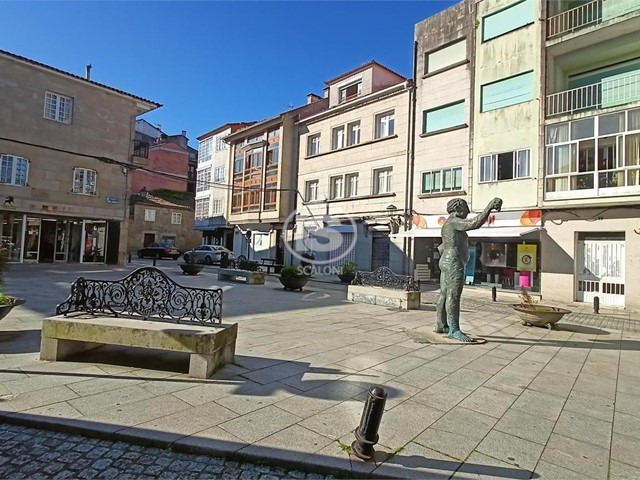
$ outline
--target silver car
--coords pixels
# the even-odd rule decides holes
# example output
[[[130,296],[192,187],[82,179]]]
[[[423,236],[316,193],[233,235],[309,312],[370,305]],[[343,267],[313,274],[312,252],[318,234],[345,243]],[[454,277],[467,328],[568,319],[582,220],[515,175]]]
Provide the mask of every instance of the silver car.
[[[196,263],[203,263],[209,265],[216,263],[220,263],[223,253],[227,254],[230,261],[236,260],[235,259],[234,253],[225,247],[217,245],[203,245],[186,252],[183,256],[184,260],[188,262],[193,255],[194,255]]]

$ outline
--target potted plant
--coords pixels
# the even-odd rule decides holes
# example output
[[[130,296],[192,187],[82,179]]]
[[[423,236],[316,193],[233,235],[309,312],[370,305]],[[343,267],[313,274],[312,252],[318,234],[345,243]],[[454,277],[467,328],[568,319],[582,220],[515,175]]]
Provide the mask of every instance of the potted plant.
[[[523,325],[527,326],[531,325],[553,329],[555,324],[566,314],[572,313],[566,309],[538,304],[531,296],[524,286],[522,287],[520,295],[521,303],[513,306],[514,310],[518,313]]]
[[[301,257],[309,260],[308,262],[304,260],[301,260],[301,265],[303,268],[311,265],[315,259],[315,254],[309,251],[308,251],[301,254]]]
[[[185,262],[178,264],[182,270],[183,274],[192,275],[197,275],[204,268],[204,264],[197,264],[195,255],[187,255]]]
[[[0,320],[4,318],[14,307],[25,303],[25,299],[20,298],[5,294],[0,291]],[[0,245],[0,286],[3,282],[3,273],[8,262],[9,251],[4,245]]]
[[[357,270],[357,263],[354,261],[348,261],[339,266],[339,271],[338,276],[342,283],[350,283],[354,280]]]
[[[302,291],[303,288],[309,280],[309,276],[304,267],[291,265],[290,266],[286,266],[281,269],[279,278],[282,285],[284,286],[285,290],[298,290]]]

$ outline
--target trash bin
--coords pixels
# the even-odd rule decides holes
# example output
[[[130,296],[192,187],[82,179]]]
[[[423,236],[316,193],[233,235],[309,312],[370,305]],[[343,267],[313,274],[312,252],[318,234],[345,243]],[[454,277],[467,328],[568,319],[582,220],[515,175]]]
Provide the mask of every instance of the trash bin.
[[[223,252],[220,253],[220,267],[223,268],[228,268],[230,264],[229,260],[229,256],[228,253],[223,251]]]

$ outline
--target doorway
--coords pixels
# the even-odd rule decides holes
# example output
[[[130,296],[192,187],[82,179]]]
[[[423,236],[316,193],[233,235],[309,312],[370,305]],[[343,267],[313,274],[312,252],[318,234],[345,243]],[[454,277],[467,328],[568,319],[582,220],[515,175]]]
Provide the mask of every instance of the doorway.
[[[41,219],[41,236],[38,260],[39,263],[53,263],[54,259],[56,235],[56,220],[50,219]]]

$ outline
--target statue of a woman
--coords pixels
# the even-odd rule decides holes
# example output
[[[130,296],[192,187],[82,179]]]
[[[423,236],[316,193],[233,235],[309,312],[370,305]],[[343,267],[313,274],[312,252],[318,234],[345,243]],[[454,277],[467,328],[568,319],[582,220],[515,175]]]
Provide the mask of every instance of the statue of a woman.
[[[492,210],[501,211],[502,201],[499,197],[492,200],[482,213],[470,220],[466,218],[470,212],[467,202],[459,197],[448,202],[447,209],[449,216],[442,228],[442,244],[438,247],[440,254],[439,267],[441,271],[440,282],[440,293],[437,303],[437,333],[448,333],[449,338],[469,342],[474,341],[461,331],[459,326],[460,306],[460,297],[463,289],[466,272],[466,265],[469,259],[468,235],[466,231],[480,228],[487,220]]]

